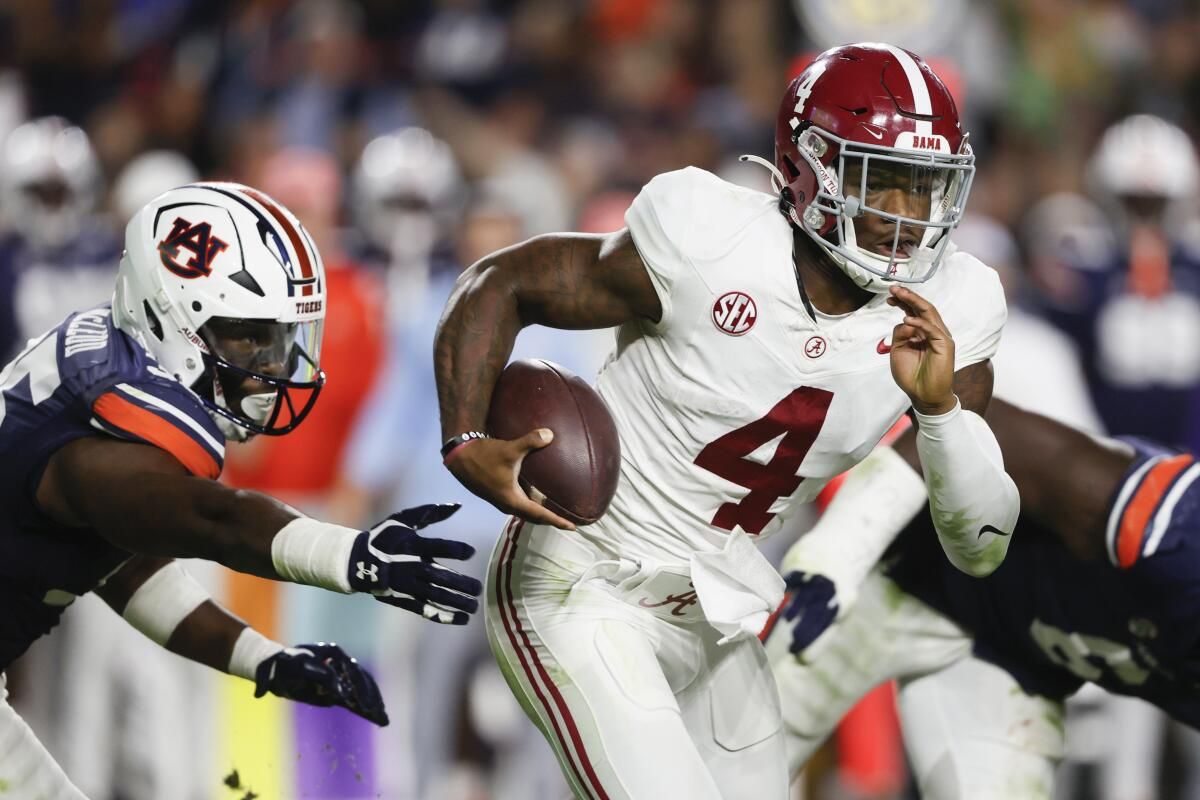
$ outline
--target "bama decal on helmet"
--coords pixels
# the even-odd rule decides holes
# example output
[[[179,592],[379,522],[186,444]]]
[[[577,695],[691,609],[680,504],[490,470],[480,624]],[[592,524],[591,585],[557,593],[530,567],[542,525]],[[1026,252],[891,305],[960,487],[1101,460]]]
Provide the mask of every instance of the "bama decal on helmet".
[[[937,134],[922,135],[907,131],[902,131],[896,136],[895,147],[913,150],[930,150],[950,154],[950,146],[945,137]]]
[[[194,223],[177,216],[172,224],[172,228],[157,246],[162,265],[176,275],[186,279],[205,277],[212,273],[212,261],[229,246],[226,242],[211,234],[211,225],[207,222]],[[181,265],[178,260],[181,248],[190,252],[192,256]]]

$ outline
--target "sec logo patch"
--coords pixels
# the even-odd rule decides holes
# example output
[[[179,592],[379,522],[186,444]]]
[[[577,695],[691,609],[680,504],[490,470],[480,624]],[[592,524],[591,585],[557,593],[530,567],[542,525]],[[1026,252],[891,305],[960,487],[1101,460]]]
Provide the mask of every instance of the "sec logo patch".
[[[755,324],[757,317],[757,307],[755,301],[748,295],[742,292],[732,291],[724,294],[714,303],[712,311],[712,319],[718,329],[731,336],[741,336],[748,332]]]

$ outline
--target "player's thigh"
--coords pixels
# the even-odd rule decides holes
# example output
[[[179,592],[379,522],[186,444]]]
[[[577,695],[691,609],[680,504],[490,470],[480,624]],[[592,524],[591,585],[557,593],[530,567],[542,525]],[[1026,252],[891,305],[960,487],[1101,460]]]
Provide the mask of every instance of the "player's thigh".
[[[793,623],[779,620],[765,646],[778,686],[782,707],[789,774],[796,775],[851,708],[871,689],[889,679],[930,672],[969,655],[971,643],[965,632],[941,614],[899,589],[896,584],[876,570],[863,582],[856,604],[799,659],[788,651]]]
[[[721,646],[715,643],[720,634],[713,632],[707,638],[704,668],[691,685],[677,696],[691,737],[725,800],[786,800],[789,782],[778,692],[765,651],[755,638]]]
[[[564,555],[553,559],[544,547],[533,553],[523,552],[526,531],[510,528],[489,569],[485,614],[489,642],[509,686],[555,752],[565,776],[577,798],[694,798],[715,800],[721,796],[686,730],[673,690],[659,662],[657,638],[664,624],[647,612],[623,602],[564,567],[561,576],[548,574],[550,563],[569,565],[578,562]]]
[[[1063,706],[1060,702],[1025,693],[1007,671],[971,656],[933,674],[901,682],[899,706],[905,741],[922,798],[933,800],[1047,800],[1053,796],[1054,771],[1064,752]]]
[[[3,675],[0,673],[0,794],[7,800],[86,800],[85,796],[74,786],[28,726],[8,704]]]

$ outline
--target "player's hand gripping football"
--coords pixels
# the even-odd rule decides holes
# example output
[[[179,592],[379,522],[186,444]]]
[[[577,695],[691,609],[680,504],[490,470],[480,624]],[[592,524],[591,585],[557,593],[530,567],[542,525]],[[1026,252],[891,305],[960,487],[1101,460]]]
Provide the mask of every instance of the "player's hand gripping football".
[[[392,515],[369,530],[362,532],[354,543],[348,567],[349,584],[353,590],[373,594],[379,601],[405,609],[439,623],[464,625],[479,606],[476,597],[483,591],[479,580],[440,565],[434,558],[462,560],[470,558],[476,550],[468,544],[453,540],[422,537],[417,530],[445,519],[458,510],[459,504],[435,504],[409,508]]]
[[[517,439],[478,439],[451,451],[445,465],[467,489],[506,513],[520,517],[534,523],[550,525],[565,530],[575,530],[575,525],[529,497],[519,484],[518,479],[523,461],[530,452],[549,445],[553,440],[553,432],[546,428],[538,428]]]
[[[887,303],[900,308],[905,312],[905,319],[894,328],[890,356],[890,365],[894,380],[909,397],[916,412],[928,415],[939,415],[951,411],[957,401],[953,391],[955,349],[953,339],[936,308],[918,293],[901,286],[892,286]]]
[[[340,706],[380,726],[386,726],[389,721],[381,694],[373,677],[351,657],[334,643],[300,644],[279,652],[260,663],[255,672],[255,697],[261,697],[267,693],[317,706]]]

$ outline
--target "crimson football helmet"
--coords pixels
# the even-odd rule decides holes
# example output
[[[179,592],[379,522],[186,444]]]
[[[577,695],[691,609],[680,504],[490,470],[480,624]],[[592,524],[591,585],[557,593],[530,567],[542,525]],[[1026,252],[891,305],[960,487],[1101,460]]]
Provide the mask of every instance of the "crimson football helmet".
[[[919,56],[887,44],[863,43],[828,49],[789,84],[777,118],[774,173],[783,213],[831,257],[858,285],[873,292],[884,292],[891,283],[920,283],[930,278],[939,266],[952,230],[962,217],[974,172],[974,156],[962,130],[954,100],[941,80]]]

